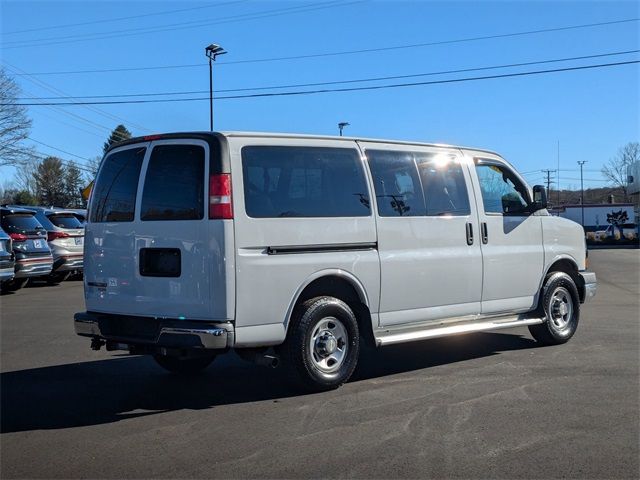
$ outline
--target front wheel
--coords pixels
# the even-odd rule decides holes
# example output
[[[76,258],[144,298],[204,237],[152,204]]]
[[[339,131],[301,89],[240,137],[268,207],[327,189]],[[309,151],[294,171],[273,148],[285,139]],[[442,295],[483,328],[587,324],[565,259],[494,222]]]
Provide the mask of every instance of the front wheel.
[[[578,291],[572,278],[564,272],[555,272],[548,276],[542,289],[540,310],[544,313],[545,323],[529,326],[529,330],[533,337],[539,342],[546,345],[554,345],[566,343],[576,332],[579,320],[580,306]]]
[[[192,375],[200,372],[210,365],[214,360],[216,356],[214,355],[201,356],[190,358],[184,358],[160,355],[154,355],[154,358],[157,363],[166,370],[172,373],[184,375]]]
[[[350,307],[344,302],[336,298],[324,296],[311,299],[303,303],[295,312],[289,327],[289,336],[283,347],[285,360],[298,381],[310,391],[322,391],[338,388],[350,378],[357,364],[359,352],[359,330],[355,315]]]

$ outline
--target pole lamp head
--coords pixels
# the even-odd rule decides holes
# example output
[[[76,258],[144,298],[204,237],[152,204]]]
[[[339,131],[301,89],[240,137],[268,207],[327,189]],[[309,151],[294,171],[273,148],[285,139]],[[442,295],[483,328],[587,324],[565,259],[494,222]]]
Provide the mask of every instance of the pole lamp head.
[[[222,55],[227,53],[222,47],[216,44],[211,44],[205,48],[205,51],[206,55],[210,60],[215,61],[215,60],[218,55]]]

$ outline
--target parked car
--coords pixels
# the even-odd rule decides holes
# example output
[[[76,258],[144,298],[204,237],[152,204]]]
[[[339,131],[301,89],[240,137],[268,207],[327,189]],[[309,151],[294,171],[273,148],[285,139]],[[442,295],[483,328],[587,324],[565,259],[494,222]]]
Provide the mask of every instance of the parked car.
[[[50,249],[47,243],[47,234],[45,228],[35,219],[35,211],[3,206],[0,210],[0,224],[2,228],[12,239],[12,246],[15,257],[15,278],[5,284],[4,288],[8,290],[16,290],[25,286],[31,278],[48,275],[52,272],[53,260]]]
[[[14,278],[15,258],[12,247],[12,241],[10,236],[8,235],[0,227],[0,286],[5,285]]]
[[[68,211],[72,212],[76,217],[82,225],[83,226],[83,228],[86,223],[87,214],[87,210],[85,209],[65,209]]]
[[[307,387],[315,391],[339,387],[353,374],[362,345],[380,346],[470,332],[527,326],[535,339],[542,344],[566,343],[577,330],[581,304],[596,294],[596,275],[586,270],[586,251],[583,228],[575,222],[548,215],[544,186],[529,187],[512,166],[496,153],[480,149],[393,141],[250,133],[178,133],[131,139],[110,148],[102,162],[93,191],[86,231],[85,284],[86,311],[75,314],[75,333],[91,338],[92,348],[153,354],[158,364],[173,372],[194,372],[206,367],[217,356],[233,348],[241,357],[274,366],[281,362]]]
[[[84,227],[77,217],[76,213],[67,209],[28,206],[30,207],[19,207],[35,211],[36,218],[47,231],[47,240],[53,256],[53,268],[51,273],[47,278],[48,283],[59,283],[65,280],[73,273],[81,273],[83,269],[83,259]]]

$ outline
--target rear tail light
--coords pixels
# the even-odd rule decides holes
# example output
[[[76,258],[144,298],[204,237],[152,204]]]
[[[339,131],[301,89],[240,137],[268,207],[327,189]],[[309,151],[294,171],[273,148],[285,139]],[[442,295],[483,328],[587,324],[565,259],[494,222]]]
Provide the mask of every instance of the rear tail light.
[[[55,240],[61,238],[66,238],[70,237],[70,235],[64,232],[53,231],[49,231],[47,234],[47,240],[50,241]]]
[[[10,233],[9,235],[15,243],[16,242],[20,242],[25,241],[28,239],[27,235],[19,233]]]
[[[209,181],[209,219],[233,219],[231,184],[231,178],[230,174],[218,174],[216,175],[211,175]]]

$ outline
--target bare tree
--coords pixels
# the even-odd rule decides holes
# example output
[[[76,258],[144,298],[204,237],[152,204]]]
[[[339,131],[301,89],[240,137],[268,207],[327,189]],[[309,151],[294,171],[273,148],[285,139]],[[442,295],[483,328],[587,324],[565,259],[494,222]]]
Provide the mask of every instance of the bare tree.
[[[0,166],[17,165],[30,159],[33,155],[33,149],[22,144],[28,137],[31,127],[31,121],[27,115],[26,107],[17,104],[17,100],[20,90],[16,83],[8,76],[4,70],[0,68]]]
[[[622,189],[625,199],[627,199],[627,191],[629,170],[629,166],[635,162],[640,161],[640,142],[630,142],[619,149],[618,153],[605,164],[601,171],[602,175],[613,184]]]
[[[31,195],[35,195],[37,189],[36,178],[39,162],[37,159],[32,157],[24,160],[15,166],[14,182],[16,187],[20,190],[29,192]]]

